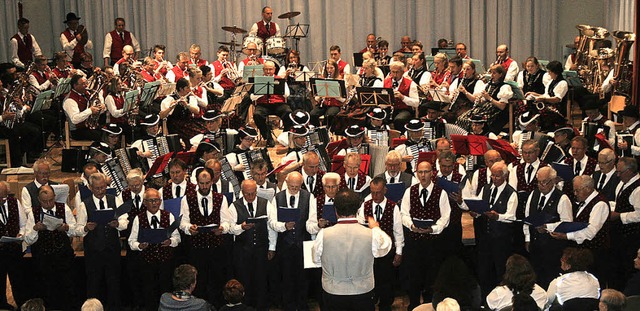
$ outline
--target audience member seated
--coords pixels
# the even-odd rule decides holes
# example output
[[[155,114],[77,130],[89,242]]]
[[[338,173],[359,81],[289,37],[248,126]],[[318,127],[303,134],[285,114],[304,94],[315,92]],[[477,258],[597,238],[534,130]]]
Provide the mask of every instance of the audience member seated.
[[[251,307],[246,305],[242,302],[244,295],[244,287],[240,282],[235,279],[231,279],[231,280],[227,282],[223,290],[223,295],[228,304],[221,307],[218,311],[254,311],[255,309]]]
[[[197,270],[192,266],[184,263],[176,268],[173,275],[173,283],[174,291],[171,293],[165,293],[161,296],[160,301],[159,311],[187,310],[198,311],[203,311],[216,310],[208,302],[202,299],[194,297],[191,293],[195,289]]]
[[[614,289],[608,288],[602,291],[599,303],[599,311],[621,311],[625,310],[627,299],[624,294]]]
[[[561,268],[565,273],[551,282],[547,291],[549,305],[553,304],[556,300],[559,305],[564,306],[567,301],[578,298],[584,298],[599,299],[600,284],[597,278],[586,270],[593,262],[593,257],[590,249],[569,248],[565,248],[561,261]]]
[[[544,308],[547,302],[547,296],[545,290],[536,284],[536,275],[530,263],[522,255],[514,254],[507,260],[505,273],[502,281],[500,285],[490,292],[486,299],[488,307],[492,310],[499,310],[512,304],[512,299],[515,294],[525,293],[528,294],[533,298],[540,309]]]

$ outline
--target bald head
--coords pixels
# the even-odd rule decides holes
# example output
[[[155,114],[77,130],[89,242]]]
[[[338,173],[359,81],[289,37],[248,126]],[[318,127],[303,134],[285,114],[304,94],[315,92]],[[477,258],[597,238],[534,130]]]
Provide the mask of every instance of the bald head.
[[[255,181],[250,179],[244,179],[241,185],[241,190],[244,198],[247,202],[251,202],[255,201],[257,194],[257,185]]]
[[[300,190],[303,180],[301,173],[295,171],[288,174],[285,180],[286,180],[287,184],[287,188],[289,192],[289,194],[294,195],[296,195]]]

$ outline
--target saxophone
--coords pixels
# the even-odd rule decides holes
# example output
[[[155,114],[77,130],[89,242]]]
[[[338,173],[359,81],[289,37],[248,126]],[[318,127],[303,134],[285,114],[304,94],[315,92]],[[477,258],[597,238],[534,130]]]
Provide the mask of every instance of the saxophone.
[[[87,102],[88,107],[96,107],[101,105],[100,100],[98,95],[102,90],[104,88],[105,84],[103,80],[104,75],[99,75],[96,79],[95,84],[96,82],[96,87],[93,92],[90,96]],[[100,114],[94,114],[92,113],[86,121],[85,123],[88,129],[94,130],[99,127],[99,122]]]

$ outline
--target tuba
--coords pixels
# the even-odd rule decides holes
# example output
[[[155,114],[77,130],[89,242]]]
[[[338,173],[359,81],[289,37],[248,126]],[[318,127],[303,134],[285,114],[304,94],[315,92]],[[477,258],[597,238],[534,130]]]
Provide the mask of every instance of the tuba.
[[[619,83],[615,88],[615,92],[622,95],[630,95],[631,91],[631,83],[632,65],[629,64],[629,54],[632,46],[635,40],[635,33],[624,31],[614,31],[613,36],[617,43],[616,46],[616,57],[613,69],[613,78]]]

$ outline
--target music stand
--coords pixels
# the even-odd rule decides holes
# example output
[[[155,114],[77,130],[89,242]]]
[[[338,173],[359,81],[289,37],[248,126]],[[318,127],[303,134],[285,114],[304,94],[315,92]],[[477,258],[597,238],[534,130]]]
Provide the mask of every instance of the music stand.
[[[321,75],[327,62],[327,60],[321,60],[323,61],[314,62],[310,62],[309,61],[308,66],[312,72],[316,72],[317,74]]]
[[[228,116],[235,112],[236,108],[242,101],[250,91],[253,86],[254,85],[250,83],[246,83],[241,85],[236,86],[230,97],[224,101],[224,103],[221,109],[221,113]],[[228,123],[227,125],[229,126],[230,119],[227,119]]]
[[[64,94],[68,93],[71,89],[71,87],[70,82],[71,78],[64,78],[59,80],[58,86],[56,87],[55,92],[54,98],[56,98]]]
[[[160,97],[165,97],[170,95],[175,92],[176,88],[176,83],[163,83],[165,84],[161,84],[160,88],[158,91],[157,96]]]
[[[313,71],[296,71],[295,74],[295,81],[298,82],[302,82],[309,83],[311,79],[312,78],[316,78],[319,76],[318,73],[317,73]]]
[[[293,25],[288,25],[284,35],[283,37],[287,38],[291,38],[295,40],[294,44],[295,46],[295,50],[299,51],[298,47],[299,43],[299,40],[308,36],[309,26],[311,25],[307,24],[298,24],[300,23]]]
[[[264,71],[263,68],[264,65],[260,64],[261,65],[248,65],[244,66],[243,71],[243,81],[250,81],[250,78],[253,78],[259,76],[263,76]]]
[[[268,97],[272,95],[284,95],[285,91],[285,79],[276,79],[273,77],[257,76],[249,79],[249,83],[253,83],[252,92],[255,95],[263,95]]]
[[[312,92],[313,96],[327,97],[332,98],[346,98],[346,89],[344,80],[329,79],[317,78],[311,78]]]
[[[41,110],[45,110],[50,108],[54,97],[54,93],[53,90],[49,90],[40,93],[35,100],[32,108],[31,113],[37,112]],[[46,131],[44,124],[44,114],[41,114],[41,129],[42,129],[41,133],[43,144],[43,146],[46,150],[46,145],[47,137],[45,137]],[[45,155],[46,156],[52,148],[50,148]]]
[[[156,96],[160,88],[161,81],[155,81],[154,82],[146,83],[145,84],[142,89],[140,93],[140,105],[138,105],[142,108],[146,107],[151,104],[153,100]]]
[[[428,71],[433,71],[435,70],[434,57],[435,56],[425,56],[425,65]]]
[[[365,106],[373,106],[384,105],[393,106],[394,102],[394,93],[392,88],[384,88],[362,87],[356,87],[356,89],[359,100],[360,105]]]
[[[445,92],[443,91],[439,91],[436,89],[430,89],[427,93],[431,95],[433,101],[440,102],[445,104],[449,104],[451,103],[451,99],[443,93]]]

